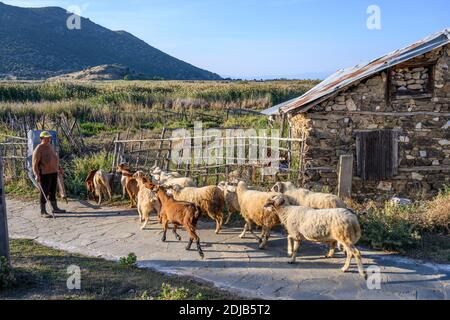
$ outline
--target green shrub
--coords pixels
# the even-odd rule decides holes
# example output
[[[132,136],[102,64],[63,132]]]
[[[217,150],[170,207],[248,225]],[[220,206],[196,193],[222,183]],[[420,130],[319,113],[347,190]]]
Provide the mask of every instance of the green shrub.
[[[419,232],[419,228],[415,222],[415,216],[418,209],[416,205],[406,206],[399,206],[387,201],[382,209],[375,207],[369,208],[365,215],[360,216],[360,221],[362,228],[362,235],[361,242],[366,244],[375,249],[385,249],[402,251],[406,249],[416,247],[420,242],[421,237]]]
[[[124,267],[136,267],[137,259],[137,257],[135,253],[129,253],[127,257],[121,257],[119,260],[119,264]]]
[[[191,292],[187,289],[183,287],[178,288],[174,287],[173,287],[169,284],[163,283],[161,289],[161,291],[157,298],[159,300],[186,300],[188,299],[199,300],[203,299],[203,295],[200,293],[195,294],[197,295],[192,296]]]
[[[0,290],[6,289],[11,287],[14,283],[15,282],[15,278],[12,270],[6,258],[2,256],[0,258]]]
[[[106,127],[104,123],[85,122],[80,124],[82,134],[87,137],[89,136],[93,136],[98,134],[101,132],[106,131]]]

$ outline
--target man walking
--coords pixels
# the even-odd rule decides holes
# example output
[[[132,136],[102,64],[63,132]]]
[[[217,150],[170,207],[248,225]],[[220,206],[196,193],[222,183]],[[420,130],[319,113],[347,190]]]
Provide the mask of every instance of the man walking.
[[[32,160],[32,167],[37,183],[41,185],[44,195],[41,191],[40,200],[41,216],[44,218],[51,218],[51,217],[46,210],[46,196],[51,204],[53,213],[65,213],[66,211],[58,208],[56,199],[56,195],[58,176],[59,173],[63,173],[60,167],[59,161],[59,157],[51,144],[52,135],[47,131],[43,131],[40,135],[41,143],[36,148],[33,153]]]

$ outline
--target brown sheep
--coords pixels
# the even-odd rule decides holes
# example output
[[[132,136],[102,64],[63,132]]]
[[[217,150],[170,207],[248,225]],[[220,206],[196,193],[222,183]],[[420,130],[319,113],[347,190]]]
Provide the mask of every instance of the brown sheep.
[[[167,190],[161,186],[156,186],[151,183],[147,183],[146,185],[152,187],[152,190],[156,192],[158,198],[161,204],[160,217],[163,228],[162,242],[166,242],[166,235],[169,223],[172,223],[173,227],[173,231],[178,241],[181,241],[181,236],[176,231],[179,226],[183,226],[188,234],[189,236],[189,241],[186,247],[186,250],[190,250],[192,243],[196,242],[197,246],[197,250],[201,258],[204,258],[204,254],[201,248],[200,239],[196,232],[196,226],[201,213],[200,209],[194,204],[187,202],[174,200],[172,196],[167,194]]]
[[[137,181],[133,177],[134,172],[131,172],[127,165],[128,164],[122,163],[117,166],[116,170],[117,172],[122,174],[122,181],[121,179],[122,186],[125,186],[126,192],[127,192],[130,199],[130,207],[134,207],[136,206],[136,202],[137,196],[139,189]]]

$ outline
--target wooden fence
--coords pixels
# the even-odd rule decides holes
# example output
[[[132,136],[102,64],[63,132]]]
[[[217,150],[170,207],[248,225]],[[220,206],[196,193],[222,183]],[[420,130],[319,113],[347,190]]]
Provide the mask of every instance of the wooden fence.
[[[4,174],[7,177],[18,177],[23,171],[25,167],[26,160],[27,154],[27,140],[26,138],[8,135],[0,135],[0,156],[3,158]]]
[[[145,137],[144,131],[138,134],[138,138],[130,138],[128,133],[120,133],[115,136],[114,144],[112,172],[119,163],[127,162],[135,170],[141,170],[147,173],[151,172],[152,166],[157,166],[166,171],[177,171],[185,176],[189,176],[196,180],[198,186],[217,183],[222,180],[226,181],[231,177],[235,179],[241,179],[262,186],[269,185],[275,181],[284,180],[296,181],[302,186],[304,181],[305,155],[305,148],[304,139],[300,138],[280,137],[274,138],[267,136],[247,136],[238,138],[225,136],[218,137],[203,137],[201,148],[202,152],[207,149],[209,144],[203,140],[210,138],[214,138],[221,141],[221,147],[209,147],[214,150],[225,155],[227,146],[234,142],[233,155],[224,157],[219,163],[211,164],[204,157],[198,158],[195,154],[194,148],[192,148],[190,160],[179,163],[172,162],[172,153],[176,144],[181,143],[182,139],[177,137],[172,137],[172,131],[164,128],[158,137]],[[280,165],[275,175],[262,175],[262,169],[266,168],[271,164],[257,159],[248,159],[252,145],[252,141],[257,141],[266,145],[268,154],[279,154],[278,158],[272,160],[278,160]],[[244,141],[243,150],[239,154],[236,148],[243,146],[235,144],[236,141]],[[278,152],[271,147],[273,139],[277,140],[278,146]],[[192,142],[191,147],[195,147]]]

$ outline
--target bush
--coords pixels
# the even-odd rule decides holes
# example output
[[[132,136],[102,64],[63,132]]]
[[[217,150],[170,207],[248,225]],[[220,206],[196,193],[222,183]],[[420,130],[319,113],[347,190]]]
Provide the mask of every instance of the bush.
[[[174,287],[173,287],[169,284],[163,283],[161,288],[161,292],[157,298],[159,300],[187,300],[185,299],[201,300],[203,297],[201,293],[198,293],[194,296],[192,296],[189,290],[183,287],[178,288]]]
[[[426,235],[428,240],[431,235],[440,233],[444,236],[449,233],[450,219],[450,187],[444,186],[440,193],[433,199],[407,206],[403,206],[397,205],[389,201],[385,202],[382,206],[378,206],[372,201],[360,204],[350,200],[346,201],[347,205],[356,211],[365,213],[360,216],[360,221],[362,228],[362,235],[361,242],[366,244],[375,249],[383,249],[403,251],[413,248],[424,245],[423,239]]]
[[[0,290],[4,289],[9,288],[14,284],[15,280],[12,270],[6,258],[2,256],[0,258]]]
[[[368,209],[365,214],[360,217],[360,221],[362,229],[362,235],[361,242],[366,244],[375,249],[385,249],[402,251],[406,249],[416,247],[419,243],[421,238],[417,227],[414,223],[414,218],[417,208],[414,206],[399,206],[387,201],[383,208],[373,207]]]
[[[450,232],[449,228],[450,224],[450,187],[445,184],[440,193],[432,200],[427,202],[424,206],[423,212],[420,217],[420,222],[422,230],[430,232]]]
[[[112,156],[107,156],[106,152],[100,152],[98,153],[75,158],[71,161],[66,164],[65,172],[66,172],[65,184],[67,192],[69,195],[77,197],[87,197],[87,192],[85,184],[85,180],[88,174],[91,170],[98,169],[102,169],[108,172],[111,170],[112,164]]]
[[[137,259],[137,257],[135,253],[129,253],[127,257],[121,257],[119,260],[120,265],[124,267],[136,267]]]

